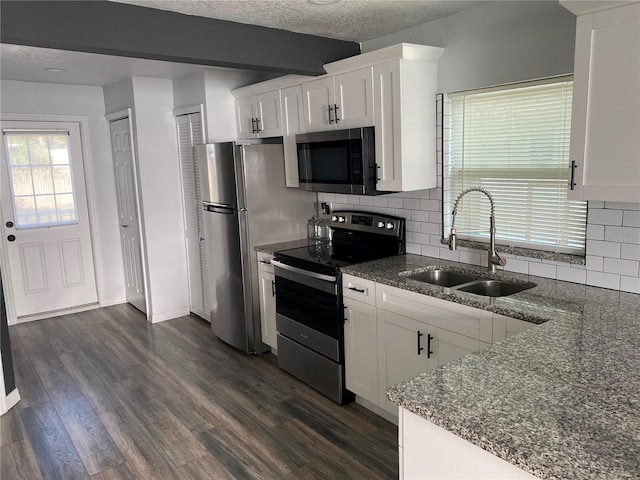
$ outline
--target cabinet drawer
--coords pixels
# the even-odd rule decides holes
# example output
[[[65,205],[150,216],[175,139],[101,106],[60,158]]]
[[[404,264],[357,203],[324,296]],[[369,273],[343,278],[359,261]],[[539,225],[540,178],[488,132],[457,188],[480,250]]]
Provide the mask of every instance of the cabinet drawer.
[[[269,253],[263,252],[257,252],[258,266],[258,270],[270,273],[274,273],[274,268],[271,262],[272,258],[273,260],[273,255]]]
[[[371,305],[375,305],[376,301],[376,286],[375,282],[356,277],[346,274],[342,275],[343,283],[343,298],[349,298]]]
[[[376,292],[376,304],[377,308],[396,313],[421,322],[488,343],[493,341],[492,313],[487,311],[466,306],[386,285],[378,284]]]

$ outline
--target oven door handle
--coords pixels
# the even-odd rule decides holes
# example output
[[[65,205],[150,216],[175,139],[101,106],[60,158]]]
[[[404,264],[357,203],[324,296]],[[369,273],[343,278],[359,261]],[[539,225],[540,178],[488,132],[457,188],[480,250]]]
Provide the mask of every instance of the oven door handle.
[[[272,260],[271,264],[275,266],[292,272],[298,274],[317,279],[329,282],[335,283],[337,279],[336,276],[327,275],[309,271],[301,268],[295,267],[288,265],[276,260]]]

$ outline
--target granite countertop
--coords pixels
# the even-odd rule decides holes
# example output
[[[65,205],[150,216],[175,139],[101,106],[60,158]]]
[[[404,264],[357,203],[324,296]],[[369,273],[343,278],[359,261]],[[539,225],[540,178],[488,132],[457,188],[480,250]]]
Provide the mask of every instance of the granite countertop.
[[[497,456],[542,479],[640,479],[640,295],[627,293],[507,272],[498,272],[495,277],[520,282],[533,282],[537,286],[511,296],[491,299],[407,279],[402,273],[438,266],[488,276],[484,268],[416,255],[406,255],[351,266],[343,269],[344,273],[541,324],[515,336],[395,386],[388,390],[388,398],[395,403]]]

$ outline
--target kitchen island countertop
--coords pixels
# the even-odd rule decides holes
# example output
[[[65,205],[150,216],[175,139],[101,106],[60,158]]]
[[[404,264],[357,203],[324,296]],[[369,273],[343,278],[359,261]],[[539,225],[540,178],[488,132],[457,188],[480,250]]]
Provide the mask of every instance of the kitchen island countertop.
[[[346,267],[343,272],[362,278],[540,324],[536,327],[392,387],[386,394],[391,401],[497,456],[542,479],[640,479],[640,295],[502,271],[493,276],[480,267],[415,255],[404,255]],[[411,280],[405,275],[434,267],[453,268],[485,277],[504,278],[517,282],[534,282],[535,287],[507,297],[489,298]]]

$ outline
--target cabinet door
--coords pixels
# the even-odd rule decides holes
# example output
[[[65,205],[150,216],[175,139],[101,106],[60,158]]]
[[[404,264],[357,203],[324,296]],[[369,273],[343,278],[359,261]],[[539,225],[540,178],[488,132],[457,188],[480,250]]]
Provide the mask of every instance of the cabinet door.
[[[575,162],[575,185],[568,198],[640,203],[640,169],[638,163],[640,156],[640,142],[638,138],[640,126],[640,17],[640,3],[577,17],[570,161]]]
[[[345,299],[344,303],[345,309],[345,323],[344,327],[345,347],[345,373],[347,389],[369,401],[378,404],[378,355],[376,311],[375,306],[349,299]]]
[[[275,290],[275,277],[273,273],[260,269],[258,270],[259,282],[260,306],[260,312],[262,336],[262,341],[274,350],[277,348],[276,331],[276,313]]]
[[[335,104],[338,109],[334,116],[337,120],[337,128],[343,129],[350,128],[355,128],[374,125],[373,79],[373,69],[370,67],[340,75],[335,78]]]
[[[428,335],[435,337],[437,329],[411,319],[383,310],[378,310],[378,336],[379,340],[378,347],[379,369],[379,405],[394,415],[398,415],[398,407],[386,399],[386,392],[388,388],[422,373],[437,367],[438,363],[435,354],[428,355],[427,346]]]
[[[306,83],[302,85],[303,92],[304,122],[304,127],[307,132],[335,129],[335,125],[333,113],[329,117],[329,106],[334,104],[334,80],[332,76]]]
[[[256,109],[257,127],[259,131],[259,136],[264,138],[269,137],[283,136],[280,94],[280,89],[262,94],[256,96]]]
[[[285,182],[287,187],[299,187],[299,182],[296,141],[295,138],[296,134],[303,133],[302,124],[304,113],[302,102],[302,87],[298,85],[281,90],[281,95],[283,119],[283,142],[285,166]]]
[[[437,365],[441,366],[459,359],[470,353],[477,351],[489,345],[489,344],[455,333],[438,328],[434,339],[431,341],[433,353],[437,358]]]
[[[236,123],[238,139],[256,138],[259,136],[255,131],[255,120],[256,116],[255,107],[255,99],[254,95],[249,97],[241,98],[235,100],[236,114]]]
[[[402,186],[401,144],[396,136],[396,125],[400,120],[399,104],[397,100],[400,96],[400,79],[399,62],[388,62],[374,67],[373,75],[374,79],[375,120],[376,132],[375,139],[377,175],[377,189],[384,191],[400,191]]]

